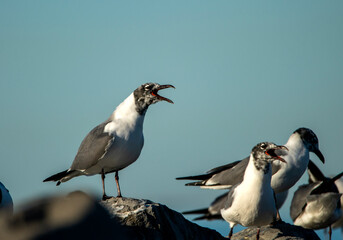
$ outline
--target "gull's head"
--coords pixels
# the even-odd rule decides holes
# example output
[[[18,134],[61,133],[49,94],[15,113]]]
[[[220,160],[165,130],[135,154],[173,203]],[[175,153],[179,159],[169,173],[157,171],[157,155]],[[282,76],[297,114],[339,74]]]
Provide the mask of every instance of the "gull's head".
[[[270,163],[276,160],[281,161],[286,163],[286,161],[281,157],[288,154],[288,150],[287,147],[277,145],[271,142],[262,142],[258,144],[252,149],[252,155],[255,160],[255,161],[259,162]]]
[[[155,83],[146,83],[137,88],[134,92],[134,96],[137,108],[137,111],[142,114],[145,113],[145,112],[150,105],[156,103],[160,101],[166,101],[170,103],[173,103],[173,101],[165,97],[159,95],[158,91],[163,89],[170,88],[176,88],[172,85],[162,85]]]
[[[299,134],[304,144],[308,149],[311,152],[315,153],[322,162],[325,163],[325,159],[323,155],[319,149],[319,143],[318,139],[316,135],[311,129],[305,128],[299,128],[293,133],[295,134]]]

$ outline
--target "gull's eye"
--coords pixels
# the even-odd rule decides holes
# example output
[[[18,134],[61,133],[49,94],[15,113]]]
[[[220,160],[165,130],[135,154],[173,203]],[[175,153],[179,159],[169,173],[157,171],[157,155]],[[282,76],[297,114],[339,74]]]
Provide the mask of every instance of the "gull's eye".
[[[145,90],[151,90],[153,86],[148,84],[149,85],[145,85]]]

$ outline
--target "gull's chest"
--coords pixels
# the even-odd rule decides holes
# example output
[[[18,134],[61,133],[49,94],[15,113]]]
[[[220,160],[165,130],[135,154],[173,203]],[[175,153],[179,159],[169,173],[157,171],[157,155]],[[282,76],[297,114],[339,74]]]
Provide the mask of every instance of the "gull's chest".
[[[226,221],[227,221],[231,224],[240,224],[244,226],[262,226],[271,223],[274,219],[276,215],[276,211],[275,202],[273,196],[273,191],[270,185],[270,177],[271,173],[270,171],[265,175],[262,171],[258,171],[249,163],[242,183],[234,189],[232,206],[222,211],[222,215]]]
[[[140,155],[139,154],[144,144],[144,140],[142,128],[138,127],[123,131],[118,131],[114,133],[113,134],[114,137],[112,145],[109,150],[108,154],[109,155],[105,157],[112,157],[124,155],[123,157],[125,157],[129,158],[132,156]]]
[[[261,188],[245,187],[244,184],[240,190],[240,193],[235,196],[235,200],[232,207],[232,211],[238,215],[239,220],[243,226],[260,226],[271,223],[276,213],[276,209],[272,191],[271,187],[266,186]],[[241,210],[244,209],[244,211]]]
[[[140,154],[144,144],[143,130],[141,126],[128,126],[124,124],[119,125],[112,124],[115,126],[109,126],[108,129],[109,129],[108,133],[113,136],[112,142],[107,152],[101,161],[101,165],[105,168],[105,171],[119,170],[127,166],[137,160]]]
[[[143,146],[144,142],[144,138],[142,128],[137,127],[133,129],[130,129],[130,131],[124,132],[118,132],[114,139],[113,149],[119,149],[117,150],[123,149],[121,150],[132,152],[130,153],[135,153],[140,152]]]

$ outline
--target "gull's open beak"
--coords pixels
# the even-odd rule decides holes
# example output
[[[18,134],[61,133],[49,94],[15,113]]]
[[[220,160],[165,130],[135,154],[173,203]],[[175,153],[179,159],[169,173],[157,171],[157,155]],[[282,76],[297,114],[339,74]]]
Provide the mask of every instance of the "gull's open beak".
[[[276,160],[278,160],[282,162],[287,163],[281,156],[286,155],[287,155],[288,149],[287,147],[283,146],[277,146],[274,148],[270,149],[264,152],[266,153],[266,154],[271,156]]]
[[[325,163],[325,159],[323,155],[319,149],[316,149],[312,152],[315,153],[322,162]]]
[[[174,88],[174,89],[176,88],[172,85],[160,85],[159,87],[153,90],[151,94],[154,96],[155,96],[160,100],[166,101],[173,104],[173,101],[167,98],[163,97],[158,94],[158,91],[163,89],[170,88]]]

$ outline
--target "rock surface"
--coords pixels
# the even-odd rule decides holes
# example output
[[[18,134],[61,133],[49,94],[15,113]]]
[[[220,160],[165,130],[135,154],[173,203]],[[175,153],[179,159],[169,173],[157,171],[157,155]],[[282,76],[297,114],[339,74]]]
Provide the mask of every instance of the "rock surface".
[[[271,240],[269,239],[278,240],[321,240],[314,231],[282,222],[270,226],[265,226],[260,229],[260,240]],[[257,228],[253,227],[254,228],[248,228],[237,233],[232,236],[231,240],[256,240]]]
[[[48,240],[61,239],[80,239],[84,240],[91,239],[188,239],[224,239],[219,233],[213,230],[201,227],[185,219],[180,213],[176,212],[161,204],[154,203],[150,201],[125,198],[112,198],[100,204],[93,198],[81,192],[76,192],[64,197],[53,197],[36,200],[28,203],[12,216],[4,213],[0,213],[0,239],[12,240],[31,239]]]
[[[39,240],[48,239],[98,239],[125,239],[125,235],[120,230],[120,225],[113,221],[107,211],[95,201],[92,197],[80,192],[76,192],[64,197],[51,197],[35,200],[27,203],[12,216],[1,212],[0,215],[0,239],[13,240],[35,239]]]
[[[27,203],[12,216],[5,212],[0,212],[0,239],[13,240],[31,239],[40,240],[80,239],[84,240],[93,239],[138,239],[147,239],[151,240],[164,239],[173,239],[180,240],[184,239],[215,240],[226,239],[215,231],[207,228],[201,227],[187,220],[179,213],[170,209],[164,205],[152,202],[148,200],[142,200],[127,198],[113,198],[99,202],[91,196],[81,192],[75,192],[65,196],[58,196],[40,199]],[[293,239],[309,239],[314,240],[319,238],[312,230],[308,230],[285,223],[281,223],[270,227],[263,227],[261,230],[260,239],[276,239],[280,240]],[[233,235],[232,240],[243,239],[256,239],[257,228],[249,228]]]
[[[164,205],[152,202],[148,200],[142,200],[127,198],[112,198],[106,201],[100,203],[107,208],[115,221],[121,224],[124,228],[128,228],[131,234],[130,239],[206,239],[210,240],[213,239],[226,239],[217,232],[213,230],[199,226],[185,219],[181,214],[170,209]]]

